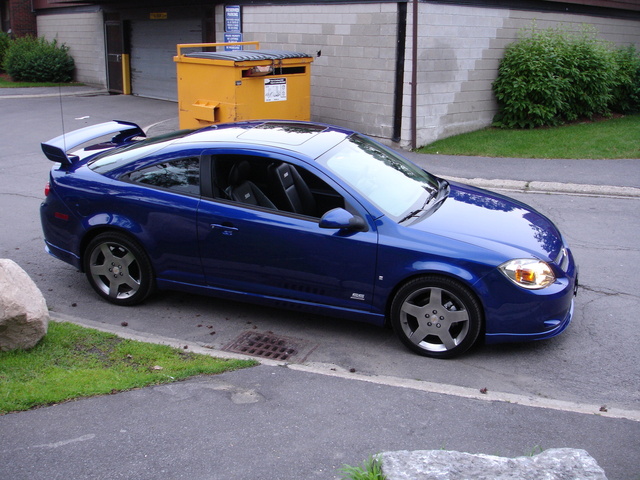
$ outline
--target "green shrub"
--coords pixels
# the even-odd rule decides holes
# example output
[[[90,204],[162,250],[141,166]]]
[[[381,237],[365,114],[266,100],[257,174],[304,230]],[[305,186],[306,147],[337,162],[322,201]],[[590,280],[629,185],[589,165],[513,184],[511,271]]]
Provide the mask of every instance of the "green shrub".
[[[507,128],[528,128],[557,125],[583,117],[592,117],[599,114],[606,115],[610,113],[616,79],[617,69],[613,46],[597,39],[594,30],[585,27],[580,33],[570,33],[562,29],[537,30],[535,25],[517,41],[507,46],[493,89],[499,104],[499,111],[494,120],[494,125]]]
[[[69,48],[64,45],[58,45],[56,40],[49,42],[43,38],[23,37],[14,40],[7,51],[4,63],[5,70],[15,81],[40,82],[58,82],[63,83],[71,81],[74,69],[74,61],[68,52]]]
[[[616,68],[616,78],[612,93],[611,107],[612,111],[626,114],[629,113],[635,113],[640,111],[640,53],[636,51],[635,46],[631,46],[618,48],[614,53]]]
[[[566,100],[567,110],[560,112],[563,120],[572,121],[582,117],[592,118],[596,114],[606,115],[610,113],[609,106],[611,102],[616,70],[612,46],[596,39],[594,31],[584,30],[581,35],[567,36],[564,55],[561,64],[560,74],[569,80],[569,87]]]
[[[3,65],[6,52],[9,47],[10,43],[10,39],[9,35],[4,32],[0,32],[0,71],[3,71]]]
[[[493,89],[499,104],[499,111],[494,120],[496,125],[511,128],[530,128],[543,125],[554,125],[560,122],[559,112],[566,108],[563,92],[568,88],[568,80],[557,73],[558,59],[561,55],[562,45],[562,37],[556,32],[550,30],[542,32],[533,32],[529,37],[525,37],[507,46],[504,57],[500,64],[497,78],[493,84]]]

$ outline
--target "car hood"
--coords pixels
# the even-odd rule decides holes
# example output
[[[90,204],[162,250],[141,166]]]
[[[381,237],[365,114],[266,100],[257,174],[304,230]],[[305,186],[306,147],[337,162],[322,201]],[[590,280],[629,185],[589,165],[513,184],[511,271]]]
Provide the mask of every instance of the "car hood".
[[[431,214],[414,223],[409,227],[478,246],[503,254],[508,258],[515,258],[521,256],[538,258],[547,261],[555,260],[563,247],[562,237],[555,225],[547,218],[527,205],[505,196],[451,181],[449,194]]]

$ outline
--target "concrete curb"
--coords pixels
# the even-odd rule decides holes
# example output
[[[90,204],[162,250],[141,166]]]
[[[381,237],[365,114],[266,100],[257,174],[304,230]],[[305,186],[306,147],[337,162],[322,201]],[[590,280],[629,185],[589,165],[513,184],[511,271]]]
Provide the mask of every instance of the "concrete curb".
[[[170,346],[201,354],[222,358],[254,360],[265,366],[277,366],[313,374],[358,381],[437,394],[490,402],[500,402],[530,407],[547,409],[589,415],[596,415],[608,418],[626,419],[640,423],[640,410],[625,410],[610,406],[604,409],[598,405],[581,403],[493,391],[484,393],[473,388],[381,375],[369,375],[349,371],[336,365],[313,362],[301,364],[295,364],[284,361],[277,361],[233,353],[188,342],[182,340],[135,331],[122,326],[100,323],[50,311],[51,321],[66,322],[114,334],[127,339]]]
[[[12,90],[15,92],[8,94],[0,95],[0,99],[33,98],[60,97],[95,95],[107,95],[109,94],[108,90],[91,87],[60,87],[58,90],[58,87],[30,87],[26,88],[6,89],[0,90]]]
[[[448,180],[459,182],[482,188],[533,193],[564,194],[591,196],[601,196],[635,198],[640,198],[640,188],[603,185],[574,184],[555,182],[528,181],[474,178],[448,177],[442,177]]]

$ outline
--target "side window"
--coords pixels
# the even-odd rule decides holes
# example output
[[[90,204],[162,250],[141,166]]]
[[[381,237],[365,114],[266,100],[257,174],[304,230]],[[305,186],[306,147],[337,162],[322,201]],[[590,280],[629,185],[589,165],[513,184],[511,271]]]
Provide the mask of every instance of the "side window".
[[[178,192],[196,195],[200,195],[200,162],[198,158],[193,157],[191,158],[179,159],[159,163],[134,172],[129,175],[128,180],[135,183],[139,183]]]
[[[220,197],[230,200],[289,213],[318,218],[331,209],[345,206],[344,199],[324,181],[304,168],[287,162],[270,158],[242,155],[219,155],[214,158],[216,182]]]

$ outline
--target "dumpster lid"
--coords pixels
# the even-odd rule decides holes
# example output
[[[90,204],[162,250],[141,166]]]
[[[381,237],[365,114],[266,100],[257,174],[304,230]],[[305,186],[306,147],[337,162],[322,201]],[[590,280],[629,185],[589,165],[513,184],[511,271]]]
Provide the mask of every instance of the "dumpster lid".
[[[244,50],[240,51],[206,52],[193,52],[185,55],[185,57],[210,59],[213,60],[227,60],[239,62],[240,61],[251,61],[274,60],[296,58],[309,58],[312,56],[307,54],[298,52],[279,50]]]

